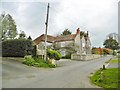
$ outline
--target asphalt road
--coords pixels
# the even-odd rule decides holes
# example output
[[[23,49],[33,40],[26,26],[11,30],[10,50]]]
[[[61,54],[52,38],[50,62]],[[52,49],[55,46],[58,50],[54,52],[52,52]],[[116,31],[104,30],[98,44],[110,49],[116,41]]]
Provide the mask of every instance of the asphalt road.
[[[104,57],[97,59],[89,61],[80,61],[66,60],[62,60],[58,62],[57,61],[58,67],[56,68],[48,69],[32,67],[28,66],[25,65],[20,62],[14,60],[8,59],[10,60],[3,60],[2,63],[2,87],[5,88],[99,88],[99,87],[94,85],[90,82],[89,77],[90,73],[91,73],[98,69],[107,61],[112,57],[110,56],[106,56],[108,57]]]
[[[0,56],[0,90],[2,89],[2,58]]]

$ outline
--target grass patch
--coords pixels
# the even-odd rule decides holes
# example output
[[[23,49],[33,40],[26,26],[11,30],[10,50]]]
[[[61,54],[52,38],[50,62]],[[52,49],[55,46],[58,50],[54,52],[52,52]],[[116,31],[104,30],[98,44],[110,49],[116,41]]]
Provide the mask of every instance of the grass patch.
[[[91,81],[95,84],[106,89],[108,88],[108,89],[112,88],[116,88],[116,90],[118,89],[118,85],[120,84],[120,80],[118,80],[118,71],[120,71],[120,68],[109,68],[111,69],[107,69],[103,70],[101,69],[95,72],[91,78],[90,76]]]
[[[35,60],[33,57],[28,56],[24,58],[26,59],[23,61],[23,64],[25,64],[29,66],[41,67],[48,68],[55,68],[56,66],[50,63],[46,63],[41,57],[37,57]]]
[[[120,60],[116,59],[117,60],[111,60],[110,63],[120,63]]]

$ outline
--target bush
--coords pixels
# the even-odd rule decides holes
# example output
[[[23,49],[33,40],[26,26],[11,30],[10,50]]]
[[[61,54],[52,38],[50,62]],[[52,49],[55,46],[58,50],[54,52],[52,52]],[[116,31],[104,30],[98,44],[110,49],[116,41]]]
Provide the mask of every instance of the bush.
[[[66,54],[65,57],[62,57],[66,59],[71,59],[71,54]]]
[[[33,49],[32,45],[32,41],[23,39],[13,39],[15,40],[11,40],[3,41],[2,44],[2,56],[13,57],[25,57],[23,56],[28,55],[32,54],[32,47]]]
[[[26,56],[24,57],[25,61],[23,63],[27,65],[31,66],[35,65],[36,62],[35,61],[31,56]]]
[[[116,57],[117,53],[116,51],[115,51],[113,51],[113,55],[115,55]]]
[[[47,50],[47,56],[51,59],[60,60],[62,57],[60,53],[54,50],[48,49]]]
[[[120,50],[116,53],[119,53],[120,55]]]
[[[92,48],[92,54],[102,54],[107,55],[108,54],[112,54],[113,52],[111,49],[107,48]]]
[[[41,57],[37,57],[36,60],[31,56],[26,56],[24,57],[25,61],[24,59],[23,64],[25,64],[29,66],[41,67],[50,68],[48,67],[52,68],[55,68],[55,65],[48,63],[44,62],[44,61]]]

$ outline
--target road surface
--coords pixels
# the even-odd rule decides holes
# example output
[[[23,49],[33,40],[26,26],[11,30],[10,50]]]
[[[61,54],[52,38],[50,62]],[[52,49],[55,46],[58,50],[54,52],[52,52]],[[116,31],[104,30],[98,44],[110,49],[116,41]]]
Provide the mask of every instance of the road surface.
[[[27,66],[23,64],[20,62],[14,60],[8,59],[10,60],[3,60],[2,63],[2,87],[5,88],[98,88],[100,87],[96,86],[90,82],[89,75],[93,72],[100,68],[103,64],[111,58],[111,56],[107,56],[98,59],[87,61],[82,61],[66,60],[62,60],[57,62],[58,66],[57,68],[47,69],[43,68],[39,68]]]

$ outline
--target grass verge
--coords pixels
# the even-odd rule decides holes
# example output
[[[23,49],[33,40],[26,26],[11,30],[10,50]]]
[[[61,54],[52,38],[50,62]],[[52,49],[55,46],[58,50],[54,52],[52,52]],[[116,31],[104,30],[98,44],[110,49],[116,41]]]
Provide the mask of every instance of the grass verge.
[[[106,63],[120,63],[120,59],[116,57],[117,58],[113,58],[105,62]]]
[[[110,68],[108,69],[103,70],[101,69],[99,70],[94,73],[93,76],[90,77],[90,78],[92,82],[93,83],[108,90],[109,89],[114,88],[114,90],[119,90],[120,90],[120,88],[118,89],[118,85],[120,84],[120,80],[118,78],[118,74],[120,70],[120,68]]]
[[[110,63],[120,63],[120,60],[116,59],[117,60],[111,60]]]

